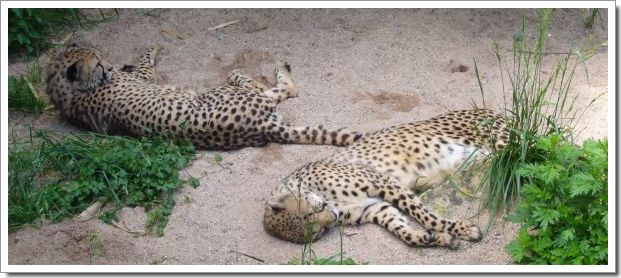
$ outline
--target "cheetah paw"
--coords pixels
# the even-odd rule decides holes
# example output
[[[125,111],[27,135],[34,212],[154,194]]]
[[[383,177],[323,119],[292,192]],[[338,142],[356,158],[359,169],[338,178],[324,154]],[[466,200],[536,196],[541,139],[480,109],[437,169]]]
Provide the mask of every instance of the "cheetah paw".
[[[446,246],[450,249],[454,250],[459,248],[461,240],[458,238],[454,236],[451,236],[451,239],[448,245]]]
[[[230,79],[237,75],[242,75],[244,74],[242,70],[240,69],[234,69],[230,71],[227,76],[227,79]]]
[[[431,231],[427,231],[427,235],[424,236],[423,239],[429,246],[445,246],[454,249],[458,248],[460,244],[460,240],[456,237],[448,233]]]
[[[274,74],[277,78],[277,79],[281,80],[281,78],[285,76],[289,76],[290,73],[291,75],[292,68],[289,63],[286,62],[286,61],[282,61],[277,64],[275,69],[274,70]]]
[[[453,232],[454,235],[461,239],[471,241],[477,241],[481,240],[482,236],[480,229],[477,225],[465,220],[464,220],[457,222],[456,228]]]
[[[164,48],[159,44],[156,44],[152,46],[152,49],[156,52],[160,51],[160,50]]]

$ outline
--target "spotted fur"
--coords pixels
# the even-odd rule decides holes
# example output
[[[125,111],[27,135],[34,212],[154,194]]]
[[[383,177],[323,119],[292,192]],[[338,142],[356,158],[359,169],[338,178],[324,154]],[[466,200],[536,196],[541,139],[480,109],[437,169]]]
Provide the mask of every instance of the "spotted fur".
[[[481,238],[479,227],[465,220],[455,221],[442,218],[423,206],[420,199],[413,191],[441,183],[445,177],[466,161],[504,147],[508,134],[503,118],[490,110],[465,110],[451,112],[428,120],[391,127],[370,134],[332,156],[306,165],[296,170],[281,183],[277,185],[265,210],[263,222],[264,229],[273,236],[293,242],[300,243],[318,239],[324,231],[338,223],[353,225],[373,223],[383,226],[408,244],[416,246],[446,246],[452,248],[458,247],[460,240],[477,241]],[[425,229],[416,231],[410,224],[408,218],[416,220]]]
[[[50,62],[46,81],[48,94],[63,118],[74,125],[100,133],[132,136],[136,137],[158,135],[168,138],[189,138],[200,149],[235,149],[251,146],[262,146],[270,142],[301,144],[326,144],[343,146],[348,145],[361,138],[361,134],[344,130],[329,130],[320,125],[312,126],[292,126],[283,122],[276,109],[278,103],[288,98],[297,96],[297,87],[291,76],[291,67],[286,63],[279,64],[275,71],[277,81],[275,87],[269,88],[245,75],[238,69],[228,74],[228,85],[215,88],[205,92],[197,92],[168,85],[155,84],[154,62],[160,46],[150,47],[143,53],[137,66],[127,65],[116,71],[95,48],[75,44],[71,44]]]

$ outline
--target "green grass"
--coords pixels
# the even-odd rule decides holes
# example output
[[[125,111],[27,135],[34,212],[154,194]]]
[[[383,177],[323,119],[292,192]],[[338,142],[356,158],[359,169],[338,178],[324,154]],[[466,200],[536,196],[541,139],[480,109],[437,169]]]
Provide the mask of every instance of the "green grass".
[[[322,258],[313,258],[309,260],[303,261],[295,257],[292,258],[285,264],[290,265],[360,265],[354,259],[350,258],[340,259],[336,259],[341,255],[339,254],[328,257]]]
[[[350,257],[344,257],[343,246],[343,240],[344,226],[340,224],[338,225],[339,237],[340,241],[339,248],[339,252],[328,257],[317,257],[312,247],[313,243],[313,234],[312,229],[314,222],[312,215],[307,223],[306,232],[306,239],[302,249],[302,253],[300,257],[293,257],[288,260],[287,265],[356,265],[360,264]],[[361,263],[365,265],[369,263]]]
[[[32,130],[29,138],[12,140],[9,146],[9,169],[8,212],[9,228],[12,232],[26,225],[49,221],[57,222],[80,213],[96,201],[109,202],[113,205],[105,208],[100,217],[103,221],[109,222],[116,219],[116,212],[125,206],[141,206],[146,208],[148,214],[147,231],[161,236],[174,206],[173,192],[182,185],[178,172],[194,159],[194,146],[185,140],[177,145],[158,139],[137,139],[88,133],[84,134],[63,134],[42,130]]]
[[[591,8],[593,9],[588,9],[589,11],[589,16],[585,19],[583,19],[583,22],[586,28],[588,29],[592,29],[593,26],[598,15],[599,15],[600,9],[596,8]]]
[[[41,113],[46,109],[48,105],[45,101],[41,100],[31,88],[28,81],[25,78],[21,77],[10,76],[8,79],[8,106],[13,109],[35,113]]]
[[[544,44],[547,37],[552,9],[539,10],[540,20],[536,39],[530,43],[525,35],[528,29],[524,19],[520,31],[514,35],[513,50],[510,66],[505,66],[499,45],[495,44],[493,48],[500,65],[503,88],[505,96],[505,77],[509,82],[511,104],[504,108],[510,134],[507,145],[504,149],[496,152],[489,160],[490,165],[486,170],[477,191],[488,192],[484,203],[493,215],[507,211],[515,205],[515,201],[523,185],[523,179],[517,170],[523,165],[530,162],[539,155],[533,147],[541,136],[558,133],[572,135],[573,125],[579,117],[578,111],[574,106],[576,98],[570,96],[571,83],[576,70],[597,52],[599,45],[587,43],[582,49],[561,56],[554,64],[549,73],[545,73],[543,61],[545,50]]]
[[[26,73],[19,76],[9,76],[8,81],[8,106],[13,109],[36,113],[42,113],[48,106],[47,102],[43,99],[40,98],[43,86],[43,70],[38,61],[35,61],[29,65]]]
[[[91,264],[94,258],[103,256],[107,253],[106,243],[97,230],[91,230],[85,235],[83,239],[89,247],[89,257]]]

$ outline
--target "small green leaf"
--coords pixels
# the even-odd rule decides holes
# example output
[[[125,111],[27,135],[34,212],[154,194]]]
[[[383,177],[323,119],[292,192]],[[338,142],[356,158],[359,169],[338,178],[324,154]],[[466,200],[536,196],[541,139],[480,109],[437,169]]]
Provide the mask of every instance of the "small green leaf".
[[[9,10],[12,11],[16,16],[21,18],[22,16],[23,18],[22,9],[20,8],[14,8]]]
[[[194,188],[198,188],[196,187],[200,186],[200,182],[199,179],[196,178],[192,176],[190,176],[189,179],[190,185]]]
[[[30,39],[23,34],[22,33],[18,33],[17,36],[17,38],[20,44],[24,45],[29,44],[31,43]]]
[[[594,195],[602,189],[601,184],[595,180],[592,176],[586,173],[578,173],[571,176],[568,184],[570,191],[570,197],[575,197],[581,195]]]
[[[545,232],[550,224],[553,224],[557,222],[561,215],[558,211],[551,209],[547,208],[543,208],[533,212],[533,216],[537,222],[538,221],[540,226],[544,232]]]
[[[219,154],[215,154],[213,159],[216,164],[218,164],[222,162],[223,161],[223,157]]]
[[[569,241],[574,239],[575,237],[575,231],[573,228],[569,228],[562,231],[558,238],[558,245],[563,245]]]

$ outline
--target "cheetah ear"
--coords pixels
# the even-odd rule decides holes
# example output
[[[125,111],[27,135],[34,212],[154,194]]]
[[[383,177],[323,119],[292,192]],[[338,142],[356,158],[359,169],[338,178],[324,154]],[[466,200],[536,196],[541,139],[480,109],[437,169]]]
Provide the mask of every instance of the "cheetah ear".
[[[285,209],[285,205],[284,204],[280,199],[281,198],[273,198],[266,202],[266,205],[273,210],[281,210]]]
[[[81,59],[80,59],[67,68],[67,79],[72,82],[78,80],[80,75],[81,70],[84,63],[85,62]]]

